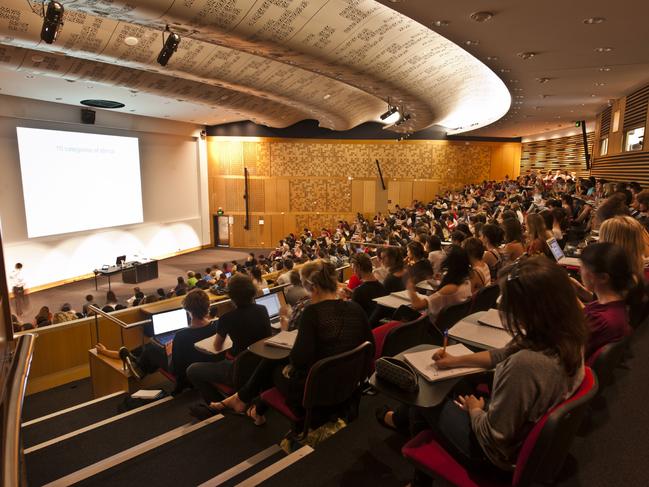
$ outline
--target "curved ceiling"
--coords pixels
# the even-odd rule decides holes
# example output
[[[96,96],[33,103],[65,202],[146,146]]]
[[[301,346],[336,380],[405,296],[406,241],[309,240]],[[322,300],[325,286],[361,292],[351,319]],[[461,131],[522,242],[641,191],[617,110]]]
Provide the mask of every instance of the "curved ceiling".
[[[505,85],[487,66],[447,39],[407,17],[372,0],[148,0],[127,2],[118,0],[62,0],[66,10],[63,29],[53,45],[40,42],[41,17],[32,11],[27,0],[4,0],[0,24],[0,67],[16,87],[16,76],[53,77],[96,85],[117,95],[128,92],[131,99],[119,99],[132,111],[138,95],[150,95],[171,103],[165,110],[178,120],[196,119],[196,114],[187,113],[187,107],[204,106],[202,123],[211,124],[246,119],[274,127],[284,127],[305,119],[317,119],[321,126],[340,131],[377,119],[385,110],[388,97],[411,115],[410,120],[391,130],[410,133],[437,124],[447,127],[451,134],[481,128],[501,118],[509,109],[511,98]],[[182,36],[179,48],[165,68],[156,63],[165,25]],[[17,95],[42,98],[26,81]],[[158,112],[141,102],[136,113]],[[139,39],[133,47],[123,42],[127,36]],[[64,101],[78,88],[71,84]]]

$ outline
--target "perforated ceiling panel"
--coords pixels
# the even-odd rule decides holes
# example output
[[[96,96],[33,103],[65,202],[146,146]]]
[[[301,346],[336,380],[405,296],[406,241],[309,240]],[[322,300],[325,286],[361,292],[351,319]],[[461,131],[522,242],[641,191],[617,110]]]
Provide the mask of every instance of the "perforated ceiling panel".
[[[372,0],[147,0],[143,1],[97,0],[62,1],[66,9],[63,28],[55,44],[47,45],[39,40],[42,19],[30,10],[27,0],[5,0],[0,15],[0,61],[4,69],[88,81],[172,97],[175,102],[191,101],[227,109],[237,117],[276,127],[284,127],[304,119],[316,119],[324,127],[342,131],[375,119],[385,110],[388,97],[411,115],[411,119],[393,130],[403,132],[419,130],[434,124],[442,124],[452,133],[476,129],[500,118],[509,108],[511,96],[499,78],[486,66],[450,41],[412,20]],[[156,63],[165,25],[182,36],[179,48],[164,69]],[[139,39],[134,47],[124,42],[128,36]]]

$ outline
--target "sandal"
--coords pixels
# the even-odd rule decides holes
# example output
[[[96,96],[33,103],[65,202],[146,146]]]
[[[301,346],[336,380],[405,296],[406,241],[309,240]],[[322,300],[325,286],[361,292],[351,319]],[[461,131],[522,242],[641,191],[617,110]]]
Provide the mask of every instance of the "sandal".
[[[256,405],[252,405],[248,407],[246,411],[246,415],[253,420],[255,426],[263,426],[266,422],[266,418],[262,415],[258,415],[256,412]],[[253,408],[255,408],[255,412],[253,417]]]
[[[388,412],[394,411],[389,407],[387,405],[383,405],[383,406],[375,410],[375,414],[377,422],[382,426],[393,431],[397,431],[397,429],[390,425],[385,422],[385,417]]]
[[[218,413],[226,414],[228,413],[238,415],[242,415],[240,416],[246,415],[246,411],[236,411],[226,405],[221,401],[211,403],[208,407],[212,410]],[[212,407],[211,404],[213,404],[217,407]]]

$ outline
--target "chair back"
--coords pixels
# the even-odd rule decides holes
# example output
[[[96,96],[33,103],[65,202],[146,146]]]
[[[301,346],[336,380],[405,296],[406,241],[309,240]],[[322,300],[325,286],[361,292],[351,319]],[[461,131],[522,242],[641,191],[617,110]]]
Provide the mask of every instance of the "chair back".
[[[498,284],[493,284],[479,289],[474,295],[471,313],[474,313],[482,311],[486,311],[497,307],[497,300],[500,294],[500,288]]]
[[[600,392],[614,381],[614,369],[622,363],[628,343],[629,338],[625,338],[619,341],[609,343],[601,347],[596,351],[587,359],[587,363],[596,375]]]
[[[303,406],[307,411],[315,407],[322,407],[338,405],[351,398],[360,384],[368,378],[371,368],[374,352],[374,345],[367,341],[354,349],[319,360],[312,366],[306,380],[303,399]]]
[[[472,300],[470,299],[463,302],[449,305],[441,310],[434,325],[433,335],[435,339],[440,340],[438,344],[442,344],[441,339],[443,338],[443,334],[445,330],[450,328],[458,322],[470,314],[472,306]]]
[[[430,321],[426,315],[423,316],[413,321],[399,324],[388,331],[384,339],[381,356],[394,356],[414,346],[431,342],[430,337],[427,332],[430,325]]]
[[[235,390],[240,389],[248,380],[255,370],[262,358],[248,350],[242,350],[235,358],[233,362],[232,375],[232,379]]]
[[[538,483],[549,484],[554,482],[567,456],[573,439],[588,409],[589,403],[596,394],[598,389],[596,377],[589,367],[585,367],[584,377],[580,386],[572,396],[547,412],[533,427],[523,443],[518,456],[512,483],[513,487],[522,487]]]
[[[398,326],[404,324],[399,321],[390,321],[372,329],[372,333],[374,338],[375,350],[374,359],[375,361],[379,358],[383,356],[383,349],[386,337],[389,332],[394,328]]]

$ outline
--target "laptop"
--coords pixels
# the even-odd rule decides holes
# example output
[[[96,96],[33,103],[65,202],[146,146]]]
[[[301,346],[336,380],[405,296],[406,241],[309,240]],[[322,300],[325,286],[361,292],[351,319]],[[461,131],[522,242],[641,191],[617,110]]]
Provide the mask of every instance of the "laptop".
[[[125,263],[126,259],[126,255],[121,255],[123,256],[118,256],[116,259],[116,266],[119,266]]]
[[[258,297],[255,300],[256,304],[262,305],[266,307],[272,325],[276,325],[280,320],[280,308],[281,304],[279,298],[279,294],[277,293],[270,294]]]
[[[153,335],[153,339],[164,347],[168,342],[172,341],[177,331],[189,327],[189,316],[183,308],[175,310],[152,314]]]
[[[581,260],[577,258],[570,257],[566,257],[563,251],[557,242],[556,238],[552,237],[552,238],[546,240],[551,252],[558,264],[565,266],[581,267]]]

